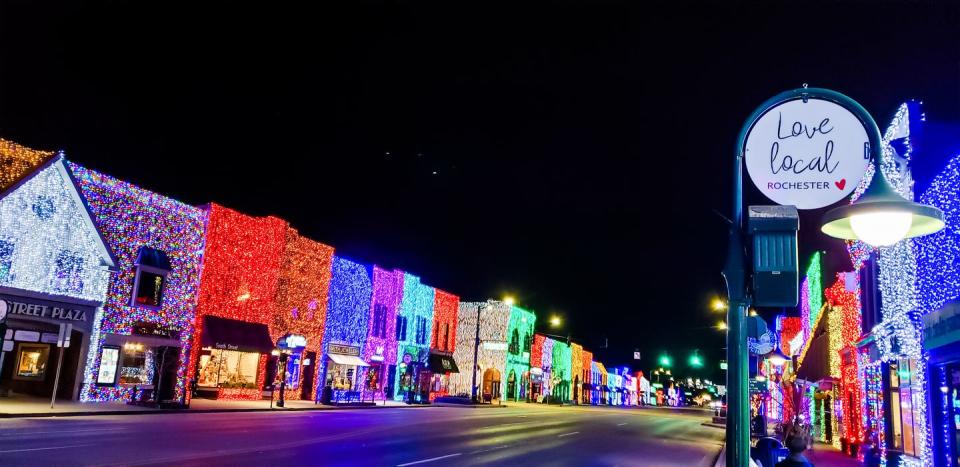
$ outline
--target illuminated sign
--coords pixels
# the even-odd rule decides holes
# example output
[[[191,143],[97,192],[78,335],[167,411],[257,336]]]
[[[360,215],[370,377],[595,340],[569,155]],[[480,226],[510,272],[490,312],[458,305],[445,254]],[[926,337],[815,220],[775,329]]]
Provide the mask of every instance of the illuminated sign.
[[[286,337],[285,340],[286,347],[290,348],[301,347],[305,347],[307,343],[307,340],[305,336],[292,334]],[[338,351],[333,353],[339,353]]]

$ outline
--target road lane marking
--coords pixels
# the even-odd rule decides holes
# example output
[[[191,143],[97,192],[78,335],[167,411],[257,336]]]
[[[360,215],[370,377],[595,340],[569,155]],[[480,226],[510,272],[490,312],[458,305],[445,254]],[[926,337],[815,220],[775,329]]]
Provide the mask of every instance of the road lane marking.
[[[47,431],[29,431],[25,432],[13,431],[6,433],[0,434],[0,436],[14,436],[27,435],[48,434],[71,433],[103,432],[106,431],[120,431],[125,430],[122,428],[100,428],[96,429],[67,430]]]
[[[573,432],[557,435],[558,438],[575,435],[581,433],[578,431],[574,431],[576,432]]]
[[[33,448],[10,450],[6,450],[0,451],[0,454],[9,453],[26,452],[48,450],[63,449],[75,447],[90,446],[95,443],[84,443],[86,444],[81,444],[58,446],[51,447]]]
[[[431,458],[397,465],[397,467],[402,467],[419,464],[431,462],[439,460],[459,456],[463,453],[455,453],[447,455]]]
[[[626,422],[622,423],[617,424],[617,426],[623,426],[627,424]]]

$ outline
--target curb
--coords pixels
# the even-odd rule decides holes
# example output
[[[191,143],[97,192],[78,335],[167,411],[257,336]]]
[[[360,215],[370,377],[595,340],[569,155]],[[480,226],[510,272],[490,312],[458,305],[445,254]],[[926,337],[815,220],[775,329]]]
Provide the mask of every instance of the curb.
[[[254,408],[192,409],[173,409],[137,410],[85,411],[63,412],[15,413],[0,413],[0,419],[69,417],[90,416],[137,415],[197,414],[210,413],[242,413],[265,412],[290,412],[323,411],[368,410],[395,408],[403,409],[431,407],[433,405],[404,405],[400,406],[375,406],[304,408]]]
[[[701,423],[702,427],[703,426],[721,429],[726,429],[725,425],[716,424],[708,422]]]

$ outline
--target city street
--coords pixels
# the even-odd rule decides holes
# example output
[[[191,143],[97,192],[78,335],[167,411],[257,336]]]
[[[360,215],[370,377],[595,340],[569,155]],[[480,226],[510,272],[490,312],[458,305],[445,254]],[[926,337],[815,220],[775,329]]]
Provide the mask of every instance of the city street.
[[[36,465],[298,465],[352,466],[361,465],[403,466],[408,465],[606,465],[713,466],[721,447],[723,430],[702,426],[710,413],[697,410],[585,407],[562,407],[516,404],[506,408],[479,408],[436,407],[278,413],[235,413],[77,417],[0,420],[0,464],[5,466]]]

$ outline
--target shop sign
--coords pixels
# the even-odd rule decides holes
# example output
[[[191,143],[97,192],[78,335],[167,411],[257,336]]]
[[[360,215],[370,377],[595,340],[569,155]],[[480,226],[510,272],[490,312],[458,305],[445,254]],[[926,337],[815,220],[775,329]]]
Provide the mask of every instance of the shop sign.
[[[336,354],[350,356],[360,356],[360,348],[353,346],[338,344],[330,344],[328,350],[328,354]]]
[[[307,340],[305,336],[299,335],[291,334],[284,339],[284,343],[287,348],[301,348],[306,346]]]
[[[8,306],[6,302],[7,301],[0,300],[0,323],[6,322],[5,321],[8,314]]]
[[[57,343],[58,339],[58,335],[54,333],[43,333],[40,338],[40,342],[45,343]]]
[[[487,342],[483,342],[483,348],[486,350],[503,351],[507,350],[507,342],[485,341]]]
[[[86,322],[92,314],[92,308],[88,307],[79,307],[57,302],[37,301],[23,301],[20,299],[13,299],[5,297],[0,297],[0,303],[3,303],[2,307],[6,309],[6,314],[13,317],[20,316],[33,317],[67,321],[79,321]]]
[[[952,302],[939,310],[928,314],[923,317],[923,323],[924,345],[925,349],[931,349],[943,346],[960,340],[960,302]]]
[[[217,349],[224,350],[239,350],[239,346],[234,344],[229,344],[220,342],[216,342],[213,347]]]
[[[381,362],[385,360],[384,353],[385,349],[383,345],[375,347],[375,352],[370,358],[371,361],[376,361]]]
[[[854,113],[836,102],[815,96],[778,103],[768,108],[751,126],[744,142],[743,151],[747,170],[755,186],[768,198],[781,205],[792,205],[799,209],[817,209],[836,203],[851,194],[865,174],[870,158],[870,151],[867,127]]]
[[[41,336],[40,332],[35,331],[21,330],[16,330],[14,334],[14,341],[31,342],[39,342]]]
[[[176,340],[180,340],[180,332],[172,327],[170,326],[165,326],[158,323],[148,322],[136,322],[132,327],[132,334],[146,336],[166,338]]]

